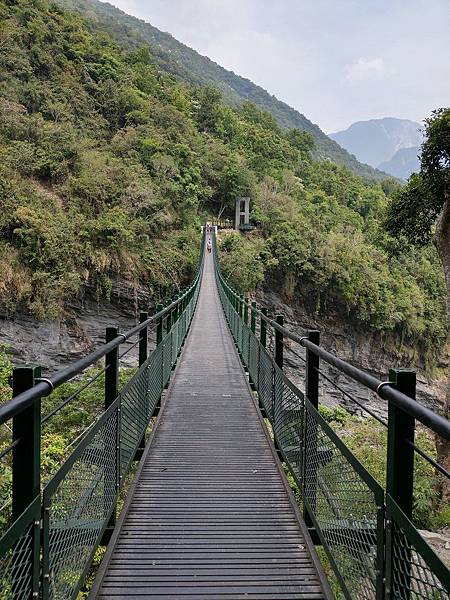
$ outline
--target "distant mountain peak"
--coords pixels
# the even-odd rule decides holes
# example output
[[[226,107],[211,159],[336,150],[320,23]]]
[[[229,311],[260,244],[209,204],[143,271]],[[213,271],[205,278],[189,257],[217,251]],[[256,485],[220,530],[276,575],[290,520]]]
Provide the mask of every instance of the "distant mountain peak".
[[[398,151],[408,148],[418,149],[422,142],[422,126],[417,122],[407,119],[391,117],[371,119],[365,121],[358,121],[349,126],[346,130],[330,134],[329,137],[356,156],[359,161],[364,162],[376,168],[385,170]],[[386,171],[392,174],[392,171]]]
[[[418,172],[420,168],[420,147],[416,147],[400,148],[391,159],[380,164],[380,169],[400,179],[406,180],[413,172]]]

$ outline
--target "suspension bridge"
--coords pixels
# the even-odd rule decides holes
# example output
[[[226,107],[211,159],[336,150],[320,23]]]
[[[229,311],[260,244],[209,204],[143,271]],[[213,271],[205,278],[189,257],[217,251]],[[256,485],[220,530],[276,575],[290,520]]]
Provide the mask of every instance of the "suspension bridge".
[[[36,365],[18,366],[13,375],[13,399],[0,407],[0,422],[11,425],[11,443],[0,452],[0,461],[12,469],[10,526],[0,540],[0,599],[73,600],[79,598],[99,545],[107,548],[88,594],[90,599],[231,599],[332,599],[338,585],[341,597],[351,600],[450,600],[450,572],[412,524],[412,507],[415,453],[431,463],[441,478],[449,473],[413,443],[416,422],[450,440],[450,422],[415,401],[415,372],[394,368],[386,381],[380,381],[321,348],[319,331],[309,331],[301,336],[286,330],[282,316],[270,317],[267,311],[237,294],[222,277],[213,233],[213,253],[206,253],[204,236],[198,270],[191,285],[152,316],[142,312],[139,325],[122,335],[115,327],[107,328],[105,345],[47,379]],[[322,417],[318,407],[322,360],[388,402],[386,486],[376,481]],[[103,359],[104,367],[90,381],[104,375],[104,409],[50,480],[42,484],[41,438],[43,424],[77,399],[76,391],[43,417],[40,400]],[[305,379],[302,391],[289,380],[282,368],[285,342],[304,350]],[[120,390],[120,345],[139,346],[139,368]],[[155,346],[149,351],[149,330],[156,330]],[[136,460],[140,460],[129,488],[127,482]],[[126,496],[118,518],[117,501]]]

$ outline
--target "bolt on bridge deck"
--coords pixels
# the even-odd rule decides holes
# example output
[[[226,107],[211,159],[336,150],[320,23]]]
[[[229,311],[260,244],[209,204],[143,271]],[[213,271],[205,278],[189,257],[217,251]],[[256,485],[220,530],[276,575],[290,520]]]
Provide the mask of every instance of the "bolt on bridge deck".
[[[186,343],[188,351],[182,353],[154,431],[140,464],[136,478],[93,587],[91,598],[129,599],[134,598],[207,600],[212,599],[320,599],[329,597],[329,591],[313,547],[262,421],[223,314],[214,277],[213,258],[208,254],[197,309]]]

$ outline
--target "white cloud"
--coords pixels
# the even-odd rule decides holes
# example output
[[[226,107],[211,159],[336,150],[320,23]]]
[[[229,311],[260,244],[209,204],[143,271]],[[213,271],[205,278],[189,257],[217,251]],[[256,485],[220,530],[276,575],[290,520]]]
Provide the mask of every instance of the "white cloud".
[[[354,63],[346,67],[346,71],[345,80],[351,82],[358,82],[383,78],[387,73],[383,59],[380,57],[369,60],[361,57]]]
[[[395,116],[420,121],[436,107],[448,105],[450,94],[450,23],[449,0],[321,0],[107,0],[128,12],[146,20],[221,64],[254,81],[298,109],[326,130],[343,129],[354,121],[387,116]]]

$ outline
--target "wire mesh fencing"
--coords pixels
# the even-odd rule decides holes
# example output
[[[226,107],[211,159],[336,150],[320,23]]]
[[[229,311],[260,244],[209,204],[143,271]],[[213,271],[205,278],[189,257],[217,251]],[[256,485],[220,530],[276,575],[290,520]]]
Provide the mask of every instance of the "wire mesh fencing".
[[[43,554],[44,598],[63,600],[73,598],[81,584],[85,570],[91,561],[92,555],[100,541],[101,534],[114,507],[118,490],[120,466],[119,437],[120,403],[118,398],[102,416],[55,476],[45,488],[43,504],[44,509]]]
[[[341,586],[349,598],[361,600],[376,600],[380,595],[383,583],[382,578],[384,543],[384,493],[382,489],[341,441],[314,407],[305,399],[304,430],[303,481],[302,492],[303,498],[325,548],[338,573]]]
[[[222,279],[219,266],[216,262],[216,278],[224,312],[242,360],[256,389],[259,405],[264,415],[270,422],[276,446],[292,474],[297,485],[308,522],[314,529],[327,554],[343,594],[346,600],[450,600],[450,578],[448,569],[421,536],[418,531],[399,508],[341,440],[308,399],[286,376],[265,344],[270,340],[270,331],[264,338],[264,346],[236,309],[238,297]],[[317,368],[317,375],[324,375]]]
[[[273,411],[274,367],[273,360],[265,349],[261,347],[259,355],[258,374],[258,397],[260,406],[264,409],[264,415],[272,421],[273,419]]]
[[[386,597],[390,600],[450,600],[449,581],[448,571],[441,561],[397,505],[388,494],[386,499],[387,507],[386,517],[387,515],[386,590]]]
[[[115,401],[103,414],[44,490],[44,508],[43,565],[44,575],[43,600],[71,600],[75,598],[113,511],[121,483],[128,471],[164,389],[168,382],[193,315],[198,293],[197,291],[159,344],[124,387]]]
[[[304,442],[303,435],[304,409],[304,394],[299,390],[289,381],[280,368],[274,365],[273,370],[274,374],[273,387],[273,404],[271,420],[276,441],[283,454],[285,460],[298,480],[301,481],[303,477],[302,470],[302,463]]]
[[[40,516],[40,503],[38,498],[26,510],[5,534],[0,541],[0,600],[29,600],[33,593],[38,594],[39,578],[39,572],[36,566],[36,561],[32,559],[39,556],[40,532],[39,526]]]
[[[148,401],[148,388],[149,360],[148,358],[136,374],[126,385],[120,394],[119,444],[120,448],[120,478],[124,477],[128,470],[143,437],[153,411],[150,414],[150,407]],[[158,365],[151,365],[157,369]]]

